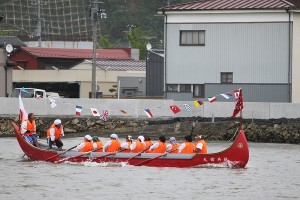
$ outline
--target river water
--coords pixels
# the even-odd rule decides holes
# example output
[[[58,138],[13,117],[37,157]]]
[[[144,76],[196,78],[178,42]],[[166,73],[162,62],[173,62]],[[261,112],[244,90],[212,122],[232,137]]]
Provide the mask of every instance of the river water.
[[[25,158],[21,158],[23,154],[15,138],[0,138],[0,200],[16,200],[59,199],[63,200],[108,199],[130,199],[199,199],[269,199],[300,199],[300,145],[249,143],[250,153],[249,163],[245,169],[231,169],[220,166],[210,166],[199,168],[163,168],[139,167],[117,164],[99,164],[93,163],[73,164],[69,163],[55,164],[42,162],[30,161]],[[208,142],[208,148],[210,152],[220,151],[228,147],[231,142]],[[62,140],[67,148],[79,143],[82,138],[69,138]]]

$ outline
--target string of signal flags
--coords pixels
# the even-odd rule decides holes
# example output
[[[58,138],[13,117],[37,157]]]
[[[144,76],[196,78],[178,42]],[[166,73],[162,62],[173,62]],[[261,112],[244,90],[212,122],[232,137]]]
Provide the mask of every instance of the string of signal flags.
[[[109,115],[109,111],[117,111],[115,110],[102,109],[102,113],[101,115],[97,108],[83,107],[82,105],[74,104],[62,101],[61,103],[70,104],[68,105],[73,105],[75,109],[74,115],[79,116],[80,116],[83,109],[88,109],[94,117],[99,117],[103,121],[107,121]],[[237,100],[238,100],[240,93],[240,89],[235,90],[210,97],[207,98],[208,102],[212,103],[216,101],[221,97],[226,99],[227,100],[233,97]],[[146,108],[142,109],[147,117],[149,118],[153,118],[155,117],[153,114],[152,110],[159,109],[163,108],[162,107],[159,107],[155,108]],[[180,110],[180,106],[176,105],[170,105],[169,107],[172,112],[173,112],[175,116],[176,114],[182,111],[182,107]],[[188,112],[190,112],[193,106],[189,103],[187,102],[182,105],[184,109]],[[57,99],[49,98],[48,98],[52,109],[56,107],[57,105]],[[193,105],[197,108],[204,104],[204,101],[200,99],[201,100],[197,100],[193,101]],[[128,111],[124,109],[120,109],[120,110],[116,110],[122,113],[124,116],[128,116],[130,111]],[[40,96],[35,98],[40,99]]]

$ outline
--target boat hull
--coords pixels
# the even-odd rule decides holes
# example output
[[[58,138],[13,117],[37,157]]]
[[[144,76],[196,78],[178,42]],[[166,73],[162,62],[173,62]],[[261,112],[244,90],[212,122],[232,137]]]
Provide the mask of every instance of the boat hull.
[[[176,167],[180,168],[191,167],[197,167],[205,165],[210,165],[219,164],[235,168],[243,168],[247,165],[249,158],[249,153],[248,144],[243,130],[240,131],[232,145],[228,148],[220,152],[205,154],[161,154],[143,153],[137,157],[135,153],[118,153],[110,154],[112,153],[92,152],[88,154],[74,151],[72,150],[65,152],[41,149],[42,148],[37,148],[26,142],[22,137],[20,133],[19,128],[15,123],[13,123],[14,131],[20,147],[29,159],[34,160],[54,162],[58,162],[63,160],[71,162],[91,162],[104,163],[102,162],[125,163],[137,166],[162,167]]]

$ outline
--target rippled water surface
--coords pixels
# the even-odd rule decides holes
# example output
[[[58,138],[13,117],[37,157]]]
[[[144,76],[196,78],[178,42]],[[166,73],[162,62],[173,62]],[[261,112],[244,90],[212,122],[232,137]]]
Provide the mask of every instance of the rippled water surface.
[[[69,163],[57,164],[29,161],[25,158],[21,158],[23,154],[15,138],[0,138],[0,200],[45,199],[77,200],[94,199],[176,199],[258,199],[300,199],[300,145],[282,144],[266,144],[250,143],[250,159],[246,169],[231,169],[220,166],[210,166],[202,168],[164,168],[136,167],[123,164],[101,164],[91,163],[73,164]],[[209,152],[215,152],[227,148],[231,143],[224,143],[208,142]],[[79,142],[80,138],[64,139],[66,148],[70,147]]]

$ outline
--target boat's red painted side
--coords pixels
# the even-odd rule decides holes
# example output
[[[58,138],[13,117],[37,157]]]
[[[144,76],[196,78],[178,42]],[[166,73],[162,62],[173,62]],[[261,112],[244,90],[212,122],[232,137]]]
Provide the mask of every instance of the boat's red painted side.
[[[187,159],[180,158],[183,154],[172,155],[173,157],[166,155],[147,162],[145,161],[152,158],[139,157],[138,156],[130,160],[128,164],[133,165],[137,165],[142,162],[144,162],[143,166],[160,167],[193,167],[200,166],[206,164],[221,164],[226,163],[231,167],[240,168],[244,168],[248,161],[249,157],[249,153],[248,144],[243,130],[241,130],[237,136],[235,140],[231,146],[225,150],[217,153],[203,154],[191,154],[191,158]],[[23,151],[30,159],[35,160],[39,160],[43,161],[57,154],[56,152],[45,150],[40,149],[33,146],[28,143],[21,137],[18,126],[13,123],[14,130],[19,143]],[[125,162],[133,155],[124,153],[117,153],[116,155],[112,155],[105,157],[101,156],[101,158],[94,157],[91,161],[100,163],[103,162]],[[77,157],[73,159],[69,159],[68,161],[75,162],[82,162],[87,161],[91,158],[87,156]],[[65,158],[62,154],[48,161],[54,162],[59,160]],[[158,156],[160,154],[156,154],[153,158]]]
[[[18,126],[14,123],[13,122],[13,126],[16,137],[21,148],[27,157],[32,160],[45,160],[50,157],[56,155],[57,153],[53,151],[45,150],[33,146],[24,140],[20,133],[20,130]]]

